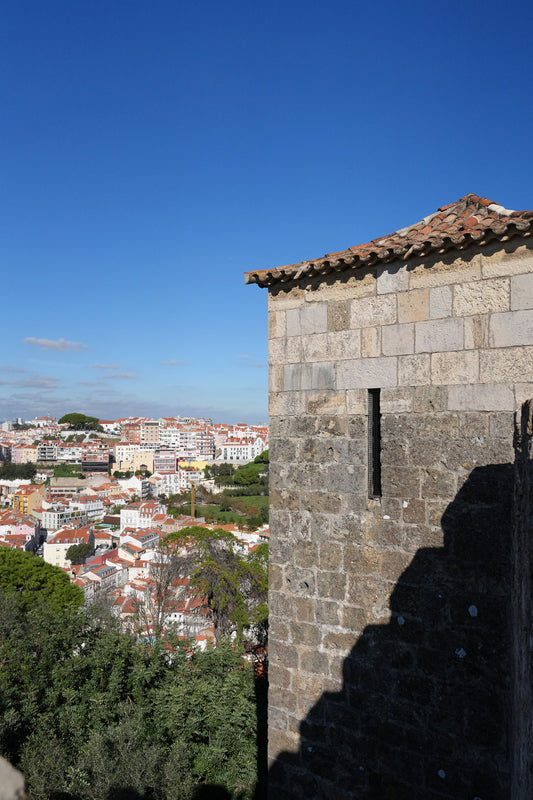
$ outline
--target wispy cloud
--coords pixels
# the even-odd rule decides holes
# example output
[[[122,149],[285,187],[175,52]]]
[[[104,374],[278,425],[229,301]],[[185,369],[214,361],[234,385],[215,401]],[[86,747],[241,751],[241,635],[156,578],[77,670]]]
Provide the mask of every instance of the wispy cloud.
[[[29,378],[13,380],[0,380],[0,385],[5,386],[31,388],[36,388],[46,392],[54,390],[58,386],[58,382],[56,378],[49,376],[42,376],[36,375]]]
[[[33,346],[35,346],[43,350],[56,351],[78,351],[88,349],[86,344],[68,341],[62,338],[55,340],[31,337],[26,337],[23,341]]]
[[[169,359],[171,360],[164,360],[160,362],[160,363],[164,365],[168,365],[172,366],[181,365],[185,363],[183,360]]]
[[[0,372],[3,373],[14,373],[19,374],[26,373],[29,371],[28,370],[21,368],[5,365],[7,366],[0,366]]]
[[[114,373],[106,375],[104,379],[136,379],[138,376],[135,374],[127,372],[122,372],[124,373]]]
[[[91,365],[91,368],[109,370],[114,370],[118,369],[118,365],[116,364],[104,364],[96,363]]]
[[[250,355],[245,353],[241,354],[240,354],[237,356],[241,359],[249,359],[250,357]]]
[[[264,368],[268,365],[265,363],[261,362],[257,362],[250,365],[253,367],[260,368]]]

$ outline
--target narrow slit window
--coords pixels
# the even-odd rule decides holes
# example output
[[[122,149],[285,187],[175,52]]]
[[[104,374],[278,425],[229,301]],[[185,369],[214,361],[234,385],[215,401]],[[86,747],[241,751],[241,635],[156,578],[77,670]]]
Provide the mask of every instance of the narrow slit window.
[[[370,498],[378,498],[382,496],[381,477],[381,424],[380,401],[380,389],[368,389],[368,493]]]

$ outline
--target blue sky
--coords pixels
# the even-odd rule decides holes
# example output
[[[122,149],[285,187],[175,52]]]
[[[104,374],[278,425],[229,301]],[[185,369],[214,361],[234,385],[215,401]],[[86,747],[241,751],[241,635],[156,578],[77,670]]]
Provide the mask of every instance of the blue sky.
[[[350,0],[265,2],[204,0],[5,0],[0,9],[0,263],[2,267],[2,345],[0,353],[0,419],[77,411],[100,416],[195,414],[230,421],[267,421],[267,291],[244,285],[243,271],[296,262],[349,247],[403,227],[472,191],[514,209],[533,208],[531,143],[533,139],[531,4],[451,0],[445,4],[387,1],[370,4]]]

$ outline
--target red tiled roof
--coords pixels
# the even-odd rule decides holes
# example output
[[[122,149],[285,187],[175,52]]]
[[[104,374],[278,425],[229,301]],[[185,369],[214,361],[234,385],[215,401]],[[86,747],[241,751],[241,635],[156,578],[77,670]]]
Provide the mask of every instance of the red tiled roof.
[[[473,194],[468,194],[457,202],[443,206],[434,213],[419,222],[390,234],[336,253],[328,254],[320,258],[285,266],[245,273],[245,282],[258,284],[263,287],[299,279],[304,276],[323,275],[352,268],[359,268],[438,253],[444,253],[450,250],[462,250],[472,245],[482,246],[493,240],[506,241],[516,236],[530,237],[533,230],[533,210],[521,211],[510,211],[491,201]]]

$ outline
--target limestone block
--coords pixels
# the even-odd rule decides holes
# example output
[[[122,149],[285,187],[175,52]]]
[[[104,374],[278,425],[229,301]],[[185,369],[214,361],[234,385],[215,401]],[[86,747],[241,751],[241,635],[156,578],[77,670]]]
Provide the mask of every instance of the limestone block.
[[[269,399],[269,414],[272,416],[295,415],[300,415],[304,412],[305,406],[304,397],[303,393],[295,391],[271,393]]]
[[[328,359],[334,360],[361,358],[361,331],[357,330],[344,330],[340,331],[327,333],[327,347]]]
[[[511,310],[529,309],[533,309],[533,264],[531,273],[515,276],[511,278]]]
[[[487,383],[492,382],[522,382],[532,374],[533,366],[533,346],[526,347],[516,347],[499,350],[485,350],[480,352],[480,380]]]
[[[519,383],[515,385],[515,408],[520,408],[523,402],[529,399],[533,398],[533,382],[531,383]]]
[[[268,317],[268,333],[269,339],[273,339],[283,337],[286,335],[286,311],[272,311]]]
[[[487,411],[514,410],[514,393],[512,385],[488,384],[474,384],[463,386],[450,386],[448,392],[448,410],[467,411]]]
[[[409,289],[428,288],[445,285],[458,284],[481,279],[481,267],[480,256],[476,254],[469,260],[457,258],[457,253],[453,253],[449,258],[448,264],[445,260],[430,259],[419,264],[409,274]]]
[[[463,319],[451,319],[438,320],[415,323],[415,352],[428,352],[451,351],[461,350],[463,347]]]
[[[510,307],[510,282],[506,277],[500,279],[486,280],[454,285],[453,308],[454,315],[461,317],[477,314],[493,312],[508,311]]]
[[[415,355],[402,356],[398,358],[399,380],[400,386],[420,386],[429,384],[430,380],[430,354],[423,353]]]
[[[286,358],[286,345],[284,339],[271,339],[269,342],[269,349],[268,360],[270,365],[283,364]]]
[[[26,797],[25,792],[25,783],[23,775],[4,759],[0,757],[0,800],[22,800]]]
[[[286,311],[286,334],[288,337],[301,335],[300,308],[294,308]]]
[[[331,392],[318,393],[316,392],[307,392],[305,398],[305,409],[308,414],[317,415],[331,415],[344,414],[346,410],[345,399],[345,392]]]
[[[348,414],[359,415],[367,415],[367,408],[368,396],[367,391],[360,389],[346,390],[346,411]]]
[[[408,292],[403,292],[397,296],[398,308],[398,320],[400,323],[427,320],[429,316],[430,307],[429,302],[429,289],[416,289]]]
[[[448,386],[416,386],[414,394],[414,409],[415,413],[431,413],[448,410]]]
[[[364,328],[376,325],[392,324],[397,321],[396,296],[391,294],[374,297],[368,297],[352,301],[350,328]]]
[[[476,315],[464,318],[464,341],[465,349],[479,349],[488,346],[488,315]]]
[[[520,310],[516,311],[491,315],[489,323],[489,342],[491,347],[509,347],[533,344],[533,310]]]
[[[298,337],[292,337],[286,340],[285,357],[286,362],[291,363],[300,363],[303,359],[302,337],[296,336]]]
[[[283,367],[280,363],[275,365],[271,365],[269,369],[269,392],[278,392],[283,390]]]
[[[407,291],[409,282],[409,277],[405,266],[402,262],[395,264],[390,264],[383,267],[379,267],[377,271],[377,295],[381,294],[401,292]]]
[[[332,301],[328,303],[327,311],[328,331],[338,331],[347,330],[350,326],[350,310],[351,306],[349,300],[343,300],[341,301]]]
[[[327,304],[324,302],[314,302],[306,304],[300,308],[287,310],[286,315],[286,328],[288,337],[318,333],[323,333],[327,331]]]
[[[484,278],[489,278],[503,276],[508,276],[533,271],[533,254],[531,248],[531,242],[524,244],[524,240],[521,241],[517,238],[503,245],[497,242],[485,248],[481,258],[481,264],[482,274]]]
[[[383,388],[397,385],[397,357],[382,357],[380,358],[358,359],[339,362],[336,366],[337,390],[364,388]]]
[[[364,358],[374,358],[381,355],[381,327],[371,327],[360,330],[361,338],[361,356]]]
[[[413,389],[400,386],[399,387],[384,389],[381,394],[381,414],[398,414],[411,412],[413,407]]]
[[[444,353],[436,353],[431,356],[431,383],[444,385],[464,383],[479,383],[479,352],[473,351],[463,351]]]
[[[441,286],[430,289],[429,303],[430,305],[430,318],[434,319],[450,317],[452,314],[452,291],[450,286]]]
[[[396,325],[386,325],[382,327],[382,354],[387,356],[412,354],[414,351],[414,323],[405,323]]]
[[[305,362],[323,361],[329,359],[328,350],[328,333],[321,333],[302,337],[302,355]]]

